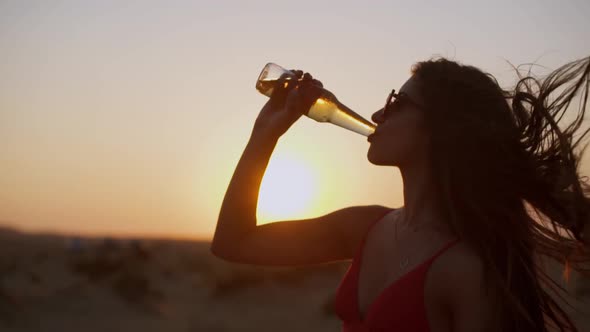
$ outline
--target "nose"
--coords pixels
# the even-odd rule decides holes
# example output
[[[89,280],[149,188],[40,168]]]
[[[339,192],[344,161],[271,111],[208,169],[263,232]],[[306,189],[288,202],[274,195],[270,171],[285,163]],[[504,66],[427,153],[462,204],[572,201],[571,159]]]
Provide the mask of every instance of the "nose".
[[[384,109],[383,108],[372,114],[371,119],[373,122],[378,124],[383,123],[384,119],[383,115],[384,111]]]

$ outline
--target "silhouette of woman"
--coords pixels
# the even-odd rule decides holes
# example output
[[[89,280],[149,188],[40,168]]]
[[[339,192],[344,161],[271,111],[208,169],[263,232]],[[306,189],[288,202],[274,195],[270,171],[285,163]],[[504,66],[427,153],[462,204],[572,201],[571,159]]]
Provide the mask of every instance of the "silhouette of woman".
[[[338,288],[335,304],[336,312],[343,322],[343,331],[547,331],[551,328],[578,331],[568,316],[553,299],[552,293],[558,286],[544,271],[544,257],[549,257],[587,274],[583,264],[589,260],[588,239],[590,201],[586,196],[589,186],[577,172],[583,150],[577,149],[589,130],[579,131],[584,115],[590,83],[590,57],[565,64],[542,80],[530,76],[522,77],[511,91],[504,91],[492,76],[476,68],[442,58],[416,63],[412,69],[412,75],[398,91],[390,94],[385,106],[371,116],[378,128],[369,139],[368,161],[376,165],[399,167],[403,181],[404,207],[392,208],[376,205],[347,207],[317,218],[279,222],[256,226],[256,210],[258,193],[263,175],[277,141],[301,116],[321,93],[322,85],[309,74],[296,71],[299,81],[280,85],[260,112],[247,145],[228,187],[221,209],[211,249],[214,254],[229,261],[262,265],[305,265],[352,259],[352,264]],[[577,116],[565,127],[563,113],[577,106]]]

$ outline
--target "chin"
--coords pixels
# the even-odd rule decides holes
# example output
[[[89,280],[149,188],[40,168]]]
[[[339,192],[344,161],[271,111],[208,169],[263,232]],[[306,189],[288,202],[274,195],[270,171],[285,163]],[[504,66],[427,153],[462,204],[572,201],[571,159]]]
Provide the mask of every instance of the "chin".
[[[392,159],[395,159],[390,156],[387,156],[381,155],[370,149],[368,150],[367,157],[368,161],[375,165],[386,166],[397,166],[397,163]]]

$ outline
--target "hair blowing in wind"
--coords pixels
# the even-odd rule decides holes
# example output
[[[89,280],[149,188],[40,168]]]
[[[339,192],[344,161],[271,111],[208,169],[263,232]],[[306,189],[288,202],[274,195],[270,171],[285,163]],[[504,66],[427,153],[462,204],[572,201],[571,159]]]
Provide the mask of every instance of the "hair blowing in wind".
[[[412,72],[419,77],[423,85],[431,137],[432,170],[437,192],[447,220],[460,238],[474,248],[486,264],[486,285],[495,298],[497,317],[502,317],[501,331],[548,331],[550,326],[565,331],[578,331],[569,317],[554,299],[563,289],[544,272],[540,256],[548,256],[571,268],[588,275],[589,247],[590,201],[587,195],[589,188],[585,178],[580,176],[579,168],[588,129],[582,128],[588,97],[590,78],[590,56],[564,65],[543,78],[532,77],[528,72],[525,78],[516,70],[519,81],[509,92],[500,87],[494,77],[476,68],[442,58],[416,63]]]

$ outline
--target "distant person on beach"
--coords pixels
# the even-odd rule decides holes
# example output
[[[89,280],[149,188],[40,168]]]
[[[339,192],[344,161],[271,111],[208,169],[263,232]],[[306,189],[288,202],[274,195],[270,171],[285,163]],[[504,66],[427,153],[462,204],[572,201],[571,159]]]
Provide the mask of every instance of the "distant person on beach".
[[[277,141],[309,108],[321,92],[322,84],[310,75],[297,71],[297,83],[277,88],[256,119],[250,139],[236,168],[223,201],[211,249],[219,258],[240,263],[274,266],[294,266],[353,260],[336,293],[335,310],[343,323],[343,331],[402,331],[425,332],[523,331],[578,330],[555,300],[550,290],[557,287],[543,270],[542,257],[549,256],[571,268],[581,271],[588,258],[590,201],[586,196],[589,186],[578,172],[582,142],[588,130],[580,130],[587,102],[590,82],[590,57],[566,64],[542,79],[522,76],[511,91],[504,91],[492,76],[477,68],[441,58],[415,63],[409,78],[397,93],[392,90],[385,105],[371,117],[378,127],[369,140],[368,160],[375,165],[399,167],[403,182],[404,206],[395,208],[376,205],[347,207],[317,218],[285,221],[257,226],[256,207],[261,181]],[[561,117],[567,109],[576,112],[572,118]]]

